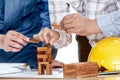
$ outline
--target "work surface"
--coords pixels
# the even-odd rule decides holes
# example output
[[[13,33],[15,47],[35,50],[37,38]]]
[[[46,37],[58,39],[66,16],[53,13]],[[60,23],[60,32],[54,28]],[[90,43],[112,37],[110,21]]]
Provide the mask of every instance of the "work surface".
[[[81,78],[77,79],[73,79],[63,78],[63,72],[62,71],[64,70],[61,69],[57,70],[59,69],[55,69],[54,71],[53,69],[53,74],[51,75],[38,75],[38,74],[37,70],[31,71],[27,71],[19,73],[15,73],[11,74],[0,75],[0,79],[3,80],[41,80],[39,79],[44,80],[120,80],[120,74],[108,74],[110,75],[106,74],[108,75],[103,74],[105,75],[100,75],[93,77]]]

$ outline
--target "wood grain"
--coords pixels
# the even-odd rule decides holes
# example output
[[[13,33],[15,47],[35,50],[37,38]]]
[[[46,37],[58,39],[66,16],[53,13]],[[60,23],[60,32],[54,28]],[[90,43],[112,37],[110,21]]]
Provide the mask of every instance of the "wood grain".
[[[62,30],[60,26],[58,24],[54,23],[52,23],[52,25],[55,29]]]
[[[29,41],[29,43],[39,43],[40,41],[30,38]]]

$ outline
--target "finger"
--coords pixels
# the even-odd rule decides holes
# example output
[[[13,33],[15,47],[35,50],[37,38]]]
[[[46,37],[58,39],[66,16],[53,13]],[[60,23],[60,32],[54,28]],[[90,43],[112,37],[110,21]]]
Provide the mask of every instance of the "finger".
[[[71,18],[69,19],[63,20],[63,24],[69,24],[73,22],[73,19]]]
[[[42,37],[43,32],[44,34],[43,29],[36,35],[36,39],[37,39],[42,42],[44,41]]]
[[[49,43],[52,45],[55,41],[55,37],[52,35],[54,35],[53,32],[50,32],[49,36],[50,34],[50,38]]]
[[[66,16],[61,20],[60,25],[62,29],[64,26],[64,22],[67,20],[71,19],[73,16],[71,14]],[[67,21],[67,23],[68,23],[68,22]]]
[[[62,20],[59,25],[61,28],[62,29],[64,29],[64,25]]]
[[[8,46],[6,49],[3,49],[7,52],[18,52],[22,49],[19,49]]]
[[[38,34],[34,34],[33,37],[33,39],[38,40],[39,40],[39,38]]]
[[[74,27],[68,29],[66,29],[66,32],[70,34],[72,33],[76,33],[76,31]]]
[[[20,44],[25,46],[27,44],[26,41],[25,41],[19,37],[17,36],[12,36],[11,39],[11,41],[13,41]]]
[[[45,43],[49,43],[48,42],[49,35],[48,35],[50,30],[47,28],[46,29],[45,27],[44,32],[42,35],[43,39],[45,42]]]
[[[71,24],[64,24],[64,30],[66,30],[74,27],[73,23],[69,23]]]
[[[29,38],[21,34],[18,34],[17,36],[26,42],[29,42]]]
[[[70,19],[72,18],[74,14],[70,14],[66,16],[63,18],[63,20]]]
[[[23,48],[23,46],[15,42],[12,41],[7,45],[12,47],[14,48],[21,49]]]
[[[55,38],[51,38],[50,42],[51,46],[56,40]]]
[[[61,67],[62,68],[63,67],[63,63],[56,60],[53,60],[52,63],[52,67],[54,68]]]
[[[42,36],[44,33],[44,29],[43,29],[39,32],[38,37],[39,41],[44,42],[45,42],[43,36]]]
[[[59,33],[55,31],[51,31],[50,33],[50,37],[51,37],[49,42],[51,43],[49,44],[52,44],[59,39],[60,35]]]
[[[27,42],[29,41],[29,38],[20,33],[19,33],[15,31],[13,31],[13,35],[18,37]]]

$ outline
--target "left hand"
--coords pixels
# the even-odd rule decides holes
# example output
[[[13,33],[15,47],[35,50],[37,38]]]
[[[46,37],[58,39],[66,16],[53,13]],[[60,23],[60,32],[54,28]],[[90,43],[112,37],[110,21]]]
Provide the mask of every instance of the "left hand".
[[[26,45],[29,40],[29,38],[18,32],[11,30],[9,31],[8,31],[6,35],[3,35],[2,43],[0,44],[2,47],[1,48],[5,50],[7,52],[18,52]]]
[[[52,68],[63,68],[64,63],[57,60],[54,60],[53,58],[52,63]]]

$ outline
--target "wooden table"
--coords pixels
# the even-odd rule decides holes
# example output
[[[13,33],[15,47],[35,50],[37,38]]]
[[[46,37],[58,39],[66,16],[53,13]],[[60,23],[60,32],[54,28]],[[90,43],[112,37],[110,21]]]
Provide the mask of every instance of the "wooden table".
[[[45,76],[47,75],[41,75],[43,76],[38,75],[37,71],[29,71],[25,72],[12,74],[0,75],[0,80],[120,80],[120,74],[105,75],[100,75],[93,77],[81,78],[77,79],[73,79],[63,78],[63,74],[61,71],[59,74],[54,72],[53,75],[49,75]]]

